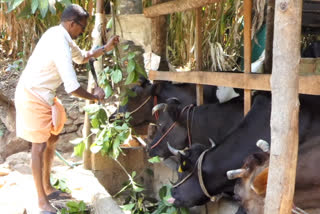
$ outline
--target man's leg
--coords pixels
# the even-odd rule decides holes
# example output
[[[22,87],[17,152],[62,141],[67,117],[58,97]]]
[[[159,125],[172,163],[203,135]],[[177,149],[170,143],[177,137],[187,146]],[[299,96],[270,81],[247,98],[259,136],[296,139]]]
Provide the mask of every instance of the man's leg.
[[[42,174],[43,158],[43,154],[46,147],[46,143],[32,143],[32,157],[31,161],[32,172],[37,192],[38,198],[38,205],[40,210],[50,211],[52,212],[56,212],[56,211],[50,204],[45,193],[42,180],[43,178]]]
[[[46,196],[53,192],[58,191],[54,188],[53,188],[50,182],[50,176],[52,164],[55,152],[56,144],[57,141],[59,137],[60,136],[52,135],[51,136],[48,140],[46,148],[44,152],[44,156],[43,175],[43,185]]]

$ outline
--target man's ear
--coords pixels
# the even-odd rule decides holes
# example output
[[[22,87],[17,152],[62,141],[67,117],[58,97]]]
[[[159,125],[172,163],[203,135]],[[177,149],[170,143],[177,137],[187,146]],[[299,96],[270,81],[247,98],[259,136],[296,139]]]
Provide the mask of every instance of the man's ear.
[[[261,195],[266,193],[267,184],[268,176],[268,167],[267,167],[260,173],[256,176],[252,184],[251,183],[251,188],[256,194]]]

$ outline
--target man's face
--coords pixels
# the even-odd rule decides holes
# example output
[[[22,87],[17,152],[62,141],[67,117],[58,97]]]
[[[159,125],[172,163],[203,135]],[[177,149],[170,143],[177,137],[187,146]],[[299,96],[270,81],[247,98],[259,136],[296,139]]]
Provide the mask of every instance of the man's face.
[[[70,34],[73,40],[74,39],[75,39],[84,32],[87,24],[87,19],[83,19],[80,21],[72,21],[71,23],[71,27]]]

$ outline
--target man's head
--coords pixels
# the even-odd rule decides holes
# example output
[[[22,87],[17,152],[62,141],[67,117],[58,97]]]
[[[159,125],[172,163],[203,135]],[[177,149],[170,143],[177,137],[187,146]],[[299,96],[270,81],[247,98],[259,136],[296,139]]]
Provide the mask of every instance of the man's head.
[[[87,20],[89,16],[88,12],[80,6],[76,4],[70,4],[63,12],[61,18],[61,22],[68,32],[72,38],[73,39],[77,38],[81,33],[83,33],[87,24]]]

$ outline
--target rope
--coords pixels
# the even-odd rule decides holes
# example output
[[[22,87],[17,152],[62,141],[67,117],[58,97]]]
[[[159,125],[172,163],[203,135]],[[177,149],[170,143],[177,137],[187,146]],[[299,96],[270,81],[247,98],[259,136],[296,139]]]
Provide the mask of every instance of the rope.
[[[130,111],[130,115],[136,112],[146,104],[151,98],[151,96],[149,96],[141,105],[131,112]]]

